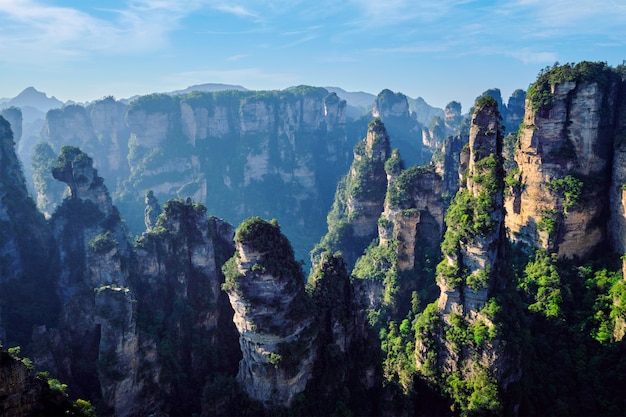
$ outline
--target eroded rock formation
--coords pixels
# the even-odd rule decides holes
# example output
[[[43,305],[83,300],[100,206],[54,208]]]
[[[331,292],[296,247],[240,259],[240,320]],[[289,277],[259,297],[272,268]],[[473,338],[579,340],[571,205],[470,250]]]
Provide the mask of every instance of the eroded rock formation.
[[[369,124],[366,137],[354,147],[354,160],[347,175],[338,184],[332,209],[328,217],[328,232],[312,252],[312,260],[315,265],[318,257],[323,250],[341,251],[349,268],[353,266],[357,258],[377,234],[377,221],[384,208],[384,201],[387,184],[387,176],[385,170],[385,162],[391,155],[390,140],[382,120],[375,118]]]
[[[534,85],[535,95],[526,100],[526,110],[515,157],[519,171],[514,173],[509,195],[505,203],[507,212],[506,227],[510,230],[512,239],[536,247],[544,248],[558,253],[559,257],[585,257],[606,240],[609,208],[609,185],[611,181],[611,165],[615,135],[618,102],[616,80],[610,69],[598,67],[598,71],[603,74],[604,83],[600,78],[585,79],[581,78],[546,85],[540,78]],[[620,197],[615,193],[614,203],[619,204]],[[619,151],[615,159],[619,167]],[[620,216],[613,216],[619,225]]]
[[[300,265],[293,259],[293,251],[286,237],[281,233],[277,223],[264,221],[259,218],[250,218],[242,223],[235,234],[236,254],[224,267],[226,278],[225,287],[235,314],[233,320],[240,334],[239,341],[243,357],[239,365],[237,380],[242,388],[251,398],[273,406],[291,406],[297,394],[304,391],[312,373],[315,355],[314,343],[313,311],[304,291],[304,278]]]

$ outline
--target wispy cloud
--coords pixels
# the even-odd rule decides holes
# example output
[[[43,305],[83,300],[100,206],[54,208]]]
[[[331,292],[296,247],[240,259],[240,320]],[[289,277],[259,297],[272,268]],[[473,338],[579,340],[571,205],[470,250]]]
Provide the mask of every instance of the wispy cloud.
[[[232,61],[230,62],[237,61],[238,61],[245,58],[250,57],[250,54],[236,54],[238,55],[233,55],[226,58],[227,61]]]
[[[221,4],[217,4],[215,7],[217,10],[228,13],[233,14],[240,17],[253,17],[255,18],[259,16],[249,9],[239,5],[233,5],[229,3],[225,3]]]
[[[94,16],[86,12],[67,7],[51,6],[36,0],[0,0],[0,38],[3,44],[0,50],[6,51],[11,47],[11,52],[26,55],[39,52],[38,59],[53,59],[57,53],[64,57],[68,55],[80,55],[96,52],[126,53],[159,48],[167,40],[166,35],[177,28],[180,19],[196,7],[192,1],[185,9],[175,2],[161,1],[133,1],[126,9],[103,11],[111,15],[109,19]]]
[[[171,33],[181,29],[183,19],[202,8],[206,8],[240,17],[255,18],[257,14],[243,6],[215,0],[187,0],[183,2],[176,0],[129,0],[124,7],[92,10],[85,6],[82,10],[69,7],[53,6],[40,0],[0,0],[0,52],[5,58],[18,60],[30,58],[34,60],[49,59],[65,59],[69,56],[78,57],[94,53],[117,54],[152,52],[168,45]]]

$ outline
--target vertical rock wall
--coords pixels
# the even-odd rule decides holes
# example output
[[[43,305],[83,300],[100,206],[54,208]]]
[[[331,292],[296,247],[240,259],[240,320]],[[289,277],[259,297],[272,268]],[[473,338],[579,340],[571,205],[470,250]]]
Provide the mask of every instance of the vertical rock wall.
[[[617,90],[613,82],[601,85],[596,81],[565,81],[552,85],[548,92],[551,104],[542,107],[530,99],[526,100],[526,110],[515,158],[519,171],[517,175],[518,186],[512,187],[505,203],[507,212],[506,226],[510,231],[512,240],[557,252],[560,257],[586,257],[607,238],[607,220],[609,212],[608,192],[611,181],[611,172],[617,100]],[[619,162],[619,152],[615,162]]]

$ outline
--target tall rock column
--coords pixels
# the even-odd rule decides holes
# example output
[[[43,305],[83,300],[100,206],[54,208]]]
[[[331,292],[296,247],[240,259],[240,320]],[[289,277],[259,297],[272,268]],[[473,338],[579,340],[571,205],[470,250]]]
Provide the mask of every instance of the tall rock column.
[[[369,123],[366,137],[354,147],[354,160],[348,173],[339,182],[331,211],[328,216],[328,232],[312,252],[311,256],[314,266],[318,263],[320,254],[326,250],[334,251],[341,251],[346,262],[348,270],[352,269],[356,260],[371,241],[377,234],[377,221],[383,211],[387,184],[387,175],[385,171],[385,162],[391,157],[390,140],[385,127],[380,119],[376,118]]]
[[[606,64],[583,62],[574,66],[568,65],[553,68],[541,75],[528,91],[524,120],[520,131],[515,160],[519,168],[507,182],[511,188],[505,204],[507,213],[506,226],[513,240],[554,252],[560,257],[585,257],[606,240],[609,209],[608,190],[611,179],[611,162],[615,137],[618,78]]]
[[[237,380],[251,398],[262,402],[268,406],[280,406],[289,407],[297,394],[303,392],[312,374],[315,354],[313,346],[314,336],[311,302],[306,295],[304,287],[304,276],[299,263],[295,261],[292,247],[275,221],[270,222],[254,217],[244,221],[237,230],[235,235],[236,253],[225,265],[223,269],[226,279],[224,286],[235,313],[233,320],[240,334],[239,340],[243,358],[240,362]]]
[[[442,290],[438,307],[447,314],[454,312],[467,315],[480,310],[489,297],[489,290],[493,285],[492,275],[499,255],[500,240],[503,236],[503,192],[501,152],[502,143],[501,120],[496,101],[487,96],[478,101],[471,122],[467,175],[461,189],[456,195],[448,209],[446,217],[447,230],[442,245],[444,259],[438,267],[438,284]]]
[[[59,324],[53,328],[39,327],[34,337],[38,344],[47,344],[52,354],[37,358],[38,364],[55,372],[70,384],[77,396],[93,396],[94,391],[101,393],[105,404],[113,409],[118,416],[128,416],[142,411],[139,400],[144,385],[138,376],[139,360],[139,343],[136,328],[135,295],[130,286],[128,264],[130,249],[118,210],[113,204],[103,179],[93,166],[93,160],[77,147],[64,146],[53,169],[53,176],[68,185],[70,194],[52,216],[51,222],[55,238],[59,245],[59,253],[62,266],[56,285],[56,290],[61,303]]]
[[[471,123],[468,154],[463,158],[467,165],[467,173],[446,214],[447,228],[442,246],[444,258],[437,268],[437,282],[441,291],[438,302],[428,306],[416,321],[416,365],[421,374],[441,386],[465,414],[501,414],[502,402],[499,396],[500,389],[507,389],[504,374],[510,367],[510,360],[504,357],[496,326],[493,321],[496,303],[492,296],[497,289],[506,284],[500,279],[499,262],[501,255],[501,243],[504,239],[503,183],[501,118],[496,100],[489,96],[484,96],[477,101]]]

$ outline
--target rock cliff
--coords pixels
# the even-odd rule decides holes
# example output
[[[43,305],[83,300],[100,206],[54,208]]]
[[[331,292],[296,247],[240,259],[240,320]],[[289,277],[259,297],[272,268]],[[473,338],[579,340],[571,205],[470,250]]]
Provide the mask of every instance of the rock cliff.
[[[346,128],[345,102],[322,88],[298,87],[282,91],[194,93],[175,97],[156,95],[139,98],[129,109],[127,119],[130,132],[129,149],[130,177],[124,192],[130,196],[142,195],[149,188],[161,200],[178,197],[189,197],[206,205],[209,212],[218,213],[232,223],[240,223],[244,218],[257,214],[276,216],[292,239],[297,253],[306,253],[323,230],[323,211],[333,203],[331,191],[349,162]],[[135,214],[128,212],[127,218],[134,225]]]
[[[110,97],[107,97],[92,103],[85,107],[78,105],[68,105],[62,108],[50,110],[46,115],[45,124],[42,133],[42,139],[50,144],[58,152],[62,146],[67,145],[79,147],[94,158],[94,166],[99,170],[100,174],[116,187],[118,182],[128,178],[129,170],[127,159],[129,131],[126,121],[126,114],[128,106]]]
[[[502,140],[501,117],[497,109],[497,102],[489,97],[478,101],[471,122],[467,173],[461,188],[453,200],[446,216],[447,231],[442,247],[444,259],[439,267],[438,281],[441,291],[438,307],[446,314],[454,313],[472,316],[483,307],[489,296],[489,288],[494,285],[492,277],[499,254],[500,242],[504,237],[503,185],[502,181],[503,171],[501,158]]]
[[[349,269],[353,266],[356,260],[371,241],[377,234],[377,221],[384,208],[384,198],[387,186],[387,176],[385,170],[385,161],[391,156],[390,145],[390,140],[384,125],[380,119],[376,118],[369,123],[367,136],[354,147],[354,160],[347,175],[342,178],[338,184],[332,209],[328,216],[328,232],[321,241],[311,253],[312,261],[315,265],[320,253],[326,250],[334,251],[341,251]]]
[[[57,380],[48,380],[41,376],[36,376],[31,364],[26,360],[21,360],[9,353],[2,350],[2,346],[0,345],[0,412],[3,417],[24,417],[36,415],[70,415],[79,417],[92,415],[93,411],[89,405],[84,400],[74,403],[70,401],[64,391],[64,386]]]
[[[385,203],[385,208],[378,222],[378,234],[381,245],[387,245],[391,239],[400,241],[398,248],[399,258],[398,267],[400,271],[411,270],[415,268],[415,257],[422,246],[433,248],[438,247],[443,234],[445,205],[442,196],[442,183],[441,178],[435,171],[434,166],[415,167],[403,171],[395,178],[388,173],[389,181]]]
[[[53,169],[53,176],[69,186],[69,196],[52,216],[51,223],[55,239],[59,246],[60,272],[55,281],[56,291],[61,303],[59,320],[54,327],[40,326],[34,335],[39,351],[48,353],[36,357],[36,363],[70,383],[74,395],[93,397],[95,392],[101,392],[105,403],[118,415],[132,415],[138,411],[137,399],[142,387],[137,358],[141,346],[136,331],[135,294],[130,286],[128,263],[132,253],[119,214],[112,202],[103,180],[94,169],[92,159],[76,147],[64,146]]]
[[[219,268],[234,251],[232,241],[233,231],[231,226],[216,218],[207,216],[205,207],[200,204],[182,200],[171,200],[163,205],[163,212],[156,221],[136,242],[136,266],[137,280],[135,284],[137,330],[144,344],[138,352],[138,360],[143,360],[144,366],[157,371],[141,378],[144,390],[142,395],[151,397],[153,404],[144,397],[140,402],[155,412],[161,404],[167,408],[175,406],[178,413],[189,415],[199,412],[199,403],[207,377],[214,377],[219,374],[234,374],[241,356],[237,344],[237,334],[231,319],[233,314],[226,295],[221,289],[223,277]],[[155,201],[148,201],[149,206],[158,206]]]
[[[51,235],[43,217],[37,210],[33,201],[28,194],[21,166],[16,154],[12,131],[8,122],[0,115],[0,233],[2,237],[0,244],[0,291],[2,295],[0,305],[0,340],[13,345],[24,345],[29,341],[32,327],[55,320],[54,312],[57,300],[54,294],[52,279],[56,270],[55,246],[50,244]],[[30,302],[38,306],[35,310],[39,313],[39,317],[34,317],[28,307]]]
[[[432,155],[432,150],[424,139],[428,134],[421,124],[417,121],[416,116],[409,113],[409,105],[407,97],[401,93],[394,93],[389,90],[385,89],[377,96],[372,109],[372,117],[381,119],[390,135],[393,140],[392,146],[399,149],[408,167],[409,166],[426,163]]]
[[[236,255],[224,265],[226,281],[224,285],[235,313],[233,320],[240,334],[239,341],[243,357],[239,365],[237,381],[250,398],[263,402],[267,406],[291,406],[297,394],[303,392],[312,376],[313,366],[316,353],[313,344],[315,338],[312,306],[305,295],[304,278],[300,265],[295,261],[290,244],[275,222],[268,222],[255,217],[242,222],[235,235]]]
[[[515,157],[518,169],[511,174],[509,194],[506,200],[507,219],[506,224],[513,240],[558,253],[559,257],[586,257],[607,239],[607,221],[609,210],[609,185],[611,181],[611,165],[616,128],[616,111],[618,107],[618,80],[612,70],[602,64],[581,63],[574,67],[567,66],[544,73],[531,87],[526,104],[526,110]],[[571,72],[568,77],[558,78],[561,72]],[[616,208],[614,218],[619,223],[619,216]],[[614,203],[619,204],[619,198],[614,198]]]
[[[437,267],[437,283],[440,289],[439,301],[428,306],[416,324],[417,335],[415,357],[418,369],[426,378],[459,379],[465,381],[469,391],[506,389],[508,381],[502,376],[510,371],[504,364],[511,362],[504,359],[501,344],[497,338],[492,309],[494,291],[505,286],[499,265],[503,256],[504,224],[503,197],[503,170],[501,157],[502,141],[502,124],[497,101],[490,96],[484,96],[477,101],[471,121],[469,148],[466,160],[467,171],[460,189],[451,203],[446,215],[447,230],[442,244],[443,260]],[[487,404],[473,404],[462,394],[454,393],[450,396],[460,403],[463,410],[482,409],[497,413],[501,406],[496,397]],[[479,327],[485,331],[484,336],[473,341],[467,340],[462,336],[466,330]],[[477,395],[487,397],[484,391]]]

